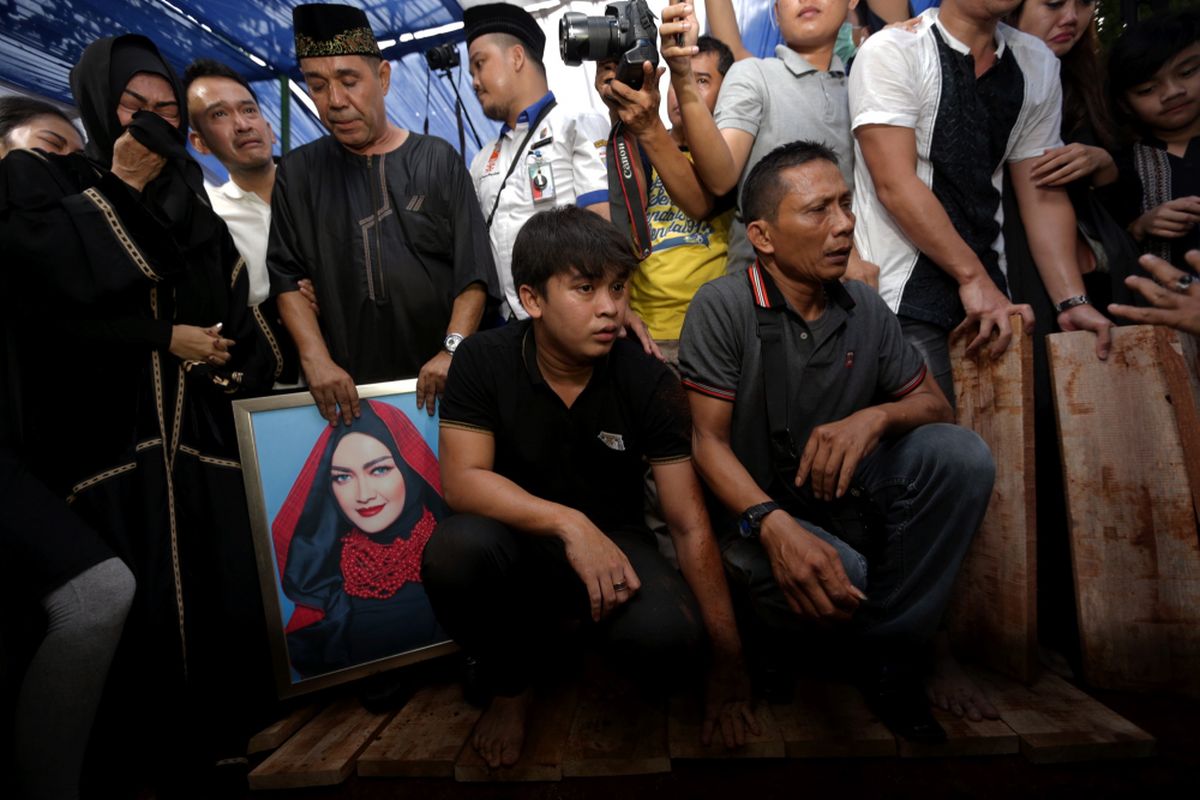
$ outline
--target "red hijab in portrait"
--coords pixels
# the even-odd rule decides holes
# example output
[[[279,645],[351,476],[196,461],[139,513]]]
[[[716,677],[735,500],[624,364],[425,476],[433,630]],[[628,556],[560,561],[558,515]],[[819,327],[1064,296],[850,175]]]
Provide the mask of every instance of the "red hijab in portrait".
[[[344,613],[343,547],[360,541],[365,547],[405,546],[396,540],[412,541],[414,548],[403,553],[408,579],[419,581],[420,552],[437,521],[445,515],[438,462],[428,445],[404,412],[382,401],[363,400],[360,417],[349,426],[326,427],[319,437],[271,526],[276,559],[285,594],[297,604],[286,629],[289,633],[312,624],[332,614]],[[329,479],[332,455],[343,437],[351,433],[362,433],[376,438],[389,449],[406,482],[405,507],[397,521],[385,531],[370,537],[356,531],[352,523],[346,520],[333,497]]]

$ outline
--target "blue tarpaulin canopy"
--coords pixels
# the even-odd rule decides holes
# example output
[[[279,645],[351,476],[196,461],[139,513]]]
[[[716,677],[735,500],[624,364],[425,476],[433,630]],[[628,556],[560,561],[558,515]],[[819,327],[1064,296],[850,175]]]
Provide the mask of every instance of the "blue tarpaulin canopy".
[[[308,106],[294,54],[290,12],[300,0],[0,0],[0,80],[29,93],[72,104],[68,75],[85,47],[97,38],[135,31],[151,37],[180,73],[195,58],[212,58],[230,65],[250,82],[277,134],[284,133],[284,96],[288,104],[288,140],[291,148],[315,139],[325,132]],[[453,86],[445,77],[429,74],[422,52],[447,41],[457,43],[462,61],[466,63],[460,0],[341,0],[364,9],[387,57],[393,62],[393,80],[386,102],[390,118],[404,127],[437,135],[457,145],[459,140]],[[771,0],[733,0],[745,45],[752,53],[769,56],[780,39]],[[451,75],[464,99],[467,117],[485,142],[496,134],[498,124],[485,118],[471,91],[469,74],[461,66]],[[547,60],[557,60],[555,18],[549,17],[569,5],[585,11],[583,3],[535,3],[550,40]],[[213,158],[201,159],[212,178],[223,180],[224,170]],[[467,126],[466,157],[471,158],[478,148]],[[596,2],[588,13],[601,14],[604,3]],[[656,11],[664,0],[651,0]]]
[[[282,133],[282,77],[295,81],[290,100],[289,138],[292,148],[319,137],[325,132],[304,102],[296,102],[304,89],[294,56],[291,15],[299,0],[29,0],[0,0],[0,80],[29,93],[72,104],[68,74],[85,47],[96,38],[130,32],[142,33],[154,40],[179,73],[195,58],[211,58],[228,64],[250,81],[277,133]],[[437,29],[462,22],[462,8],[457,0],[354,0],[353,4],[365,9],[386,57],[393,61],[393,79],[387,102],[389,116],[399,125],[421,132],[428,118],[429,132],[458,145],[454,92],[446,78],[429,75],[422,53],[443,41],[458,41],[463,63],[466,57],[461,26],[444,31]],[[493,136],[498,126],[484,117],[471,92],[469,76],[461,69],[454,71],[470,120],[484,140]],[[467,158],[478,149],[467,130]]]

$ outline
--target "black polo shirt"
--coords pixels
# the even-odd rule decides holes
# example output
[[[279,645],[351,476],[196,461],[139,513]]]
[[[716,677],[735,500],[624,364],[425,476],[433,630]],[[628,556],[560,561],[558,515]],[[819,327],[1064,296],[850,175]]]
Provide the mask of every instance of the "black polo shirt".
[[[597,361],[588,384],[569,409],[544,380],[537,365],[532,322],[528,320],[471,336],[455,352],[441,407],[441,426],[487,432],[495,438],[494,470],[537,497],[582,511],[601,530],[643,526],[643,481],[647,464],[665,464],[690,459],[691,427],[686,397],[672,371],[631,342],[618,339],[608,356]]]
[[[904,339],[898,319],[874,290],[856,281],[828,286],[829,301],[820,318],[808,322],[791,308],[767,272],[756,264],[745,272],[721,277],[702,286],[690,305],[681,336],[680,361],[683,383],[689,390],[733,403],[730,443],[739,460],[764,491],[770,492],[774,478],[764,378],[765,373],[756,306],[781,315],[786,375],[770,377],[787,383],[787,420],[797,453],[802,453],[813,428],[845,418],[862,409],[900,398],[917,388],[925,378],[926,366],[918,351]],[[733,524],[735,516],[728,510],[714,514],[718,525]]]

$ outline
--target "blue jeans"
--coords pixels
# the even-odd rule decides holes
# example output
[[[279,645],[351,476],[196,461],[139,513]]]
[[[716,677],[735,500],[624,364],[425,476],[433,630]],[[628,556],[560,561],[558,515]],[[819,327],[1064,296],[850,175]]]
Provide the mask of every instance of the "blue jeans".
[[[995,465],[987,445],[972,431],[950,424],[929,424],[898,438],[883,442],[861,462],[855,474],[855,484],[861,486],[883,518],[882,541],[868,542],[869,558],[830,532],[797,517],[801,525],[836,548],[849,579],[869,597],[854,615],[853,630],[866,639],[900,647],[927,642],[936,631],[948,603],[961,563],[984,516],[993,486]],[[757,621],[768,628],[792,631],[809,629],[804,620],[792,612],[776,581],[767,555],[760,542],[737,537],[725,544],[723,556],[732,584],[745,592]]]

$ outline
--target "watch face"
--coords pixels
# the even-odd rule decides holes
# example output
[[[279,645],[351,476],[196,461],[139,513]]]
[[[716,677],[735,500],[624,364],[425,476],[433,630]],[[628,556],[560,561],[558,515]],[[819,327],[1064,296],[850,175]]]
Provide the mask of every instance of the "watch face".
[[[444,341],[443,346],[446,351],[453,354],[459,345],[463,341],[464,337],[459,334],[449,334]]]
[[[738,525],[739,533],[743,538],[752,538],[754,532],[752,524],[744,515],[739,521]]]

